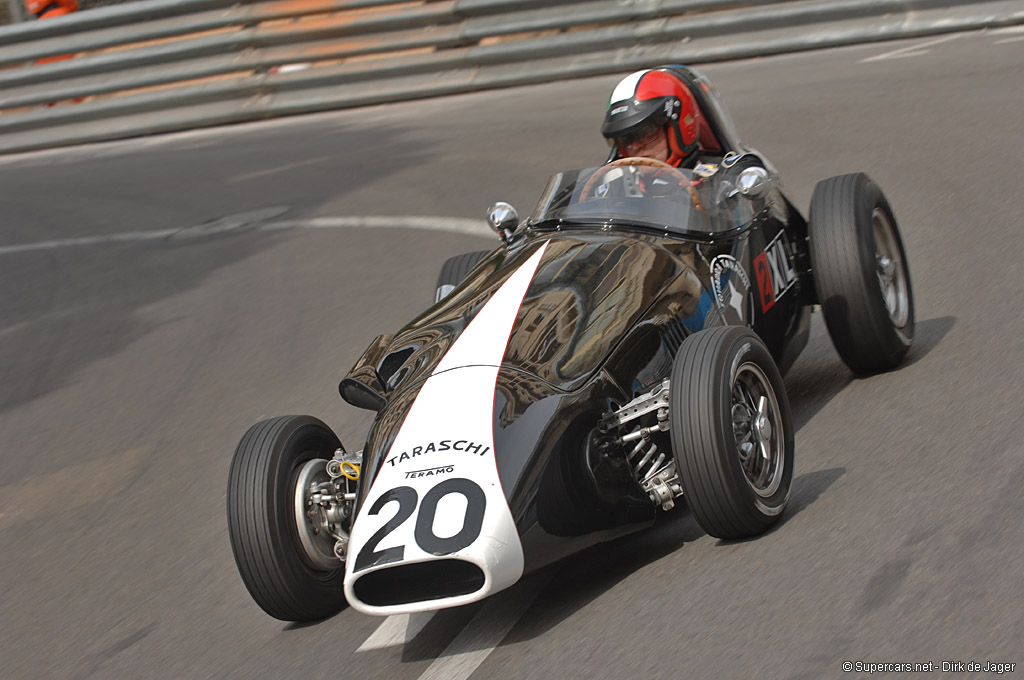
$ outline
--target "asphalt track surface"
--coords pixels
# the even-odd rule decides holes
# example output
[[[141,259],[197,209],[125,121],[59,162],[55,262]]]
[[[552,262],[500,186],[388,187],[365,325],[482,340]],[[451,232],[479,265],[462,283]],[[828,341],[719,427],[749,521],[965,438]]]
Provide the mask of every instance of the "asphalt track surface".
[[[426,617],[377,619],[348,610],[315,625],[291,626],[269,618],[250,600],[235,570],[227,538],[224,498],[228,461],[247,426],[271,414],[310,413],[324,418],[350,447],[360,447],[369,419],[337,398],[336,382],[377,333],[395,331],[427,304],[439,265],[448,255],[491,246],[491,237],[429,228],[479,219],[491,201],[505,198],[527,213],[550,171],[599,163],[605,152],[597,132],[604,103],[618,77],[605,77],[0,159],[0,676],[7,678],[631,678],[843,677],[842,662],[924,662],[962,661],[1024,663],[1024,482],[1022,153],[1024,141],[1024,32],[1004,30],[864,46],[708,66],[744,138],[773,159],[797,204],[805,210],[817,179],[863,169],[882,185],[896,210],[909,253],[917,304],[917,338],[903,369],[858,380],[838,360],[817,313],[810,345],[786,379],[796,420],[797,467],[791,504],[779,528],[756,540],[723,543],[705,535],[685,510],[668,515],[652,530],[582,553],[488,601]],[[362,216],[453,218],[372,228],[351,226]]]

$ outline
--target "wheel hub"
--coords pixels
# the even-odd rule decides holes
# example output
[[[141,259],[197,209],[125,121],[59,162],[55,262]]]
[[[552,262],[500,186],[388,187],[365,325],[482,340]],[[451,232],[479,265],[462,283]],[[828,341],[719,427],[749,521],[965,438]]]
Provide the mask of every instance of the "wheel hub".
[[[885,211],[877,207],[872,214],[872,224],[875,246],[876,274],[884,305],[892,323],[899,329],[907,325],[909,314],[909,295],[905,268],[901,259],[899,246],[895,234],[895,230]]]
[[[343,567],[343,563],[335,553],[336,540],[332,531],[332,526],[337,519],[337,503],[333,501],[333,484],[326,468],[327,461],[320,459],[312,459],[303,464],[296,479],[294,490],[294,515],[298,539],[302,549],[301,555],[313,568],[323,570],[335,570]]]
[[[772,433],[772,427],[769,419],[764,415],[759,415],[754,422],[753,433],[757,441],[762,447],[766,444],[770,442]]]
[[[738,368],[732,391],[732,407],[733,429],[741,465],[748,483],[755,493],[766,498],[774,494],[780,486],[783,477],[784,455],[782,437],[783,432],[779,418],[779,409],[774,393],[766,376],[755,364],[747,363]]]

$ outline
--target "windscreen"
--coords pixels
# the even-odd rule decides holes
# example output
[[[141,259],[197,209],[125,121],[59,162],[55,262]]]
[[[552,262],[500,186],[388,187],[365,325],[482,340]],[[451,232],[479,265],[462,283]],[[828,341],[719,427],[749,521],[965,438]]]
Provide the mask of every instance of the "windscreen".
[[[751,202],[735,192],[734,179],[728,171],[718,166],[698,166],[697,171],[655,165],[609,164],[602,167],[565,171],[551,177],[529,221],[532,226],[567,228],[598,225],[604,228],[636,226],[662,229],[670,232],[706,235],[744,227],[752,221],[754,211]],[[640,163],[647,159],[630,159]]]

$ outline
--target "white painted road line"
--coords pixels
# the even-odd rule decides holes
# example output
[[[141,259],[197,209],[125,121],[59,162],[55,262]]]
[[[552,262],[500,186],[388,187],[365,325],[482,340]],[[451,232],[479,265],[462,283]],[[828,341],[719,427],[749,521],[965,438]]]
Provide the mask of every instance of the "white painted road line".
[[[931,41],[906,47],[878,55],[863,59],[858,63],[865,63],[882,60],[896,58],[903,58],[924,55],[929,51],[926,48],[957,39],[964,34],[954,34]]]
[[[296,228],[330,229],[335,228],[399,228],[441,231],[486,236],[494,235],[484,220],[448,217],[384,216],[365,216],[361,217],[333,217],[315,218],[303,220],[267,222],[258,227],[262,230],[270,230]]]
[[[432,618],[435,612],[421,612],[423,613],[392,615],[386,618],[376,630],[356,651],[360,652],[403,645],[415,638]]]
[[[312,165],[333,160],[334,156],[322,156],[324,157],[306,159],[285,165],[266,168],[251,172],[238,175],[227,180],[232,183],[239,183],[266,176],[287,172]]]
[[[530,607],[537,596],[550,579],[553,572],[527,578],[516,586],[491,597],[446,649],[421,676],[419,680],[467,680],[501,642]]]
[[[32,243],[0,247],[0,255],[12,254],[22,252],[70,247],[96,245],[119,242],[156,240],[168,238],[179,230],[161,230],[163,231],[125,233],[100,236],[94,236]]]
[[[240,223],[205,233],[203,225],[188,228],[91,236],[6,246],[0,246],[0,256],[19,253],[60,248],[100,245],[109,243],[153,241],[181,238],[187,233],[194,233],[194,238],[205,234],[232,231],[268,231],[292,229],[397,228],[440,231],[492,237],[493,233],[484,221],[465,218],[404,216],[365,216],[361,217],[317,218],[312,219],[269,222],[257,222],[250,225]]]

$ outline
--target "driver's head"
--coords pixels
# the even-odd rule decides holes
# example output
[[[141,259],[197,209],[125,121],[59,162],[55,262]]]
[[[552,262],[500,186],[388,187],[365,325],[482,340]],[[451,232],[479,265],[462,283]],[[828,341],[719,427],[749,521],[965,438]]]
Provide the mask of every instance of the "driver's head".
[[[698,105],[686,85],[669,71],[661,69],[648,69],[633,73],[620,81],[611,95],[601,130],[618,157],[641,156],[664,161],[674,166],[694,167],[698,157],[700,117]]]

